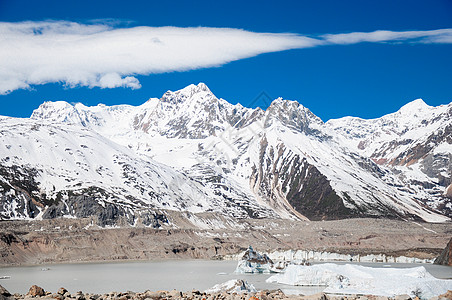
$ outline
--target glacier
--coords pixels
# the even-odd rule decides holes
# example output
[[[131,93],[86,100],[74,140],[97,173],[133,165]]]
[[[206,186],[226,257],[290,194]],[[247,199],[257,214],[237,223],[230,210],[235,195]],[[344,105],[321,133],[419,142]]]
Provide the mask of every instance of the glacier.
[[[449,290],[452,290],[452,281],[437,279],[427,272],[424,267],[406,268],[375,268],[349,264],[343,265],[339,265],[330,263],[308,266],[289,265],[284,273],[274,275],[267,279],[267,282],[297,286],[326,286],[325,293],[334,294],[349,294],[374,295],[392,297],[406,294],[413,298],[428,299],[443,294]]]

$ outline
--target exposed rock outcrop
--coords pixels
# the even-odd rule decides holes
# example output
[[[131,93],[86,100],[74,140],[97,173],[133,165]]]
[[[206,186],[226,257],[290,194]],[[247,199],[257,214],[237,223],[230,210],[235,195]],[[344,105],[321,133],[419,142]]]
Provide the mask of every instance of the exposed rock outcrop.
[[[65,203],[61,202],[50,206],[43,215],[43,219],[52,219],[61,217],[71,212],[75,217],[80,218],[97,217],[97,225],[103,227],[107,226],[124,225],[122,223],[134,224],[137,219],[140,219],[143,224],[155,228],[160,228],[162,223],[167,223],[168,221],[164,214],[150,210],[144,210],[140,212],[131,212],[121,205],[110,203],[103,206],[97,201],[97,197],[90,195],[88,191],[85,195],[69,195]]]
[[[35,218],[43,207],[47,204],[47,199],[39,193],[38,185],[34,179],[39,175],[39,171],[33,168],[13,166],[10,167],[2,165],[8,161],[5,159],[1,161],[0,170],[0,219],[13,219],[22,214],[24,217]]]
[[[434,263],[436,264],[452,266],[452,238],[451,238],[446,247],[437,259],[435,259]]]
[[[43,288],[40,287],[36,285],[32,285],[34,286],[31,286],[27,295],[34,297],[40,296],[40,297],[45,295],[46,294]]]
[[[9,291],[4,288],[4,287],[0,285],[0,300],[13,300],[14,298]]]
[[[259,162],[254,166],[250,182],[251,186],[260,196],[272,206],[282,211],[285,209],[291,211],[301,219],[307,218],[311,220],[327,220],[349,218],[359,214],[355,211],[344,206],[344,201],[339,197],[332,187],[327,177],[323,174],[313,165],[308,162],[306,158],[299,155],[290,150],[282,143],[274,147],[263,137],[260,144],[260,149]]]
[[[445,195],[447,198],[452,199],[452,184],[450,184],[447,189]]]

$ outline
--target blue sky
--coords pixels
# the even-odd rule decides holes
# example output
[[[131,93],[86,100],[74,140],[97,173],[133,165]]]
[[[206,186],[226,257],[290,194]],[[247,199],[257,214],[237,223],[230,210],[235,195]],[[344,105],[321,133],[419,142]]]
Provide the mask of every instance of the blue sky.
[[[366,118],[378,117],[395,111],[408,102],[421,97],[429,105],[447,104],[452,101],[452,44],[448,42],[419,42],[419,39],[391,39],[380,42],[331,43],[319,46],[313,45],[305,46],[299,39],[305,37],[324,40],[327,34],[333,35],[382,30],[393,32],[418,32],[452,28],[452,0],[416,1],[261,1],[257,2],[225,1],[219,3],[208,1],[49,1],[0,0],[0,21],[10,25],[26,21],[69,21],[78,24],[107,24],[109,29],[164,26],[187,27],[206,27],[242,29],[249,33],[250,40],[255,38],[254,33],[291,33],[297,36],[295,41],[287,41],[285,36],[265,37],[264,43],[275,45],[281,42],[288,50],[261,50],[262,42],[257,42],[252,54],[243,49],[233,54],[241,57],[225,63],[200,63],[208,65],[197,69],[190,67],[186,71],[154,72],[151,66],[141,73],[136,71],[143,56],[138,56],[136,68],[129,74],[120,70],[129,87],[106,88],[102,83],[80,84],[55,83],[33,84],[27,89],[16,89],[7,94],[0,95],[0,115],[26,117],[44,101],[65,100],[69,102],[81,102],[86,105],[107,104],[126,104],[139,105],[151,97],[160,97],[166,90],[177,90],[192,83],[205,82],[216,95],[233,103],[239,102],[245,106],[265,106],[265,101],[255,100],[263,91],[272,98],[282,97],[286,99],[297,100],[324,120],[350,115]],[[239,32],[231,30],[231,47],[240,47],[235,45]],[[15,51],[2,59],[14,60]],[[171,65],[172,71],[181,67]],[[294,42],[299,46],[286,46]]]

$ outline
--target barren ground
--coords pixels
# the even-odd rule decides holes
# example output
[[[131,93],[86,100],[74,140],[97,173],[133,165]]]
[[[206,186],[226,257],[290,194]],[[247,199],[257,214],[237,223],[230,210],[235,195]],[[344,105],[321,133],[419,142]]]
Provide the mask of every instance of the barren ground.
[[[427,258],[436,257],[446,245],[452,235],[452,223],[433,224],[381,219],[352,219],[333,221],[319,221],[315,222],[261,219],[237,220],[233,221],[210,214],[196,215],[198,227],[189,222],[178,213],[171,212],[171,226],[166,225],[159,229],[153,229],[142,226],[115,228],[100,228],[90,219],[58,219],[38,221],[0,221],[0,265],[19,265],[51,263],[123,260],[180,259],[189,258],[220,259],[225,255],[238,253],[251,245],[259,251],[285,250],[294,249],[325,251],[347,254],[381,254]]]

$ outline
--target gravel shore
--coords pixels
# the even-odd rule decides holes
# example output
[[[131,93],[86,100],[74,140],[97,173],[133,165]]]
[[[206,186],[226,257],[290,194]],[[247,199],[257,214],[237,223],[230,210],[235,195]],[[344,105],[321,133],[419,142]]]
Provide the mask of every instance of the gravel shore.
[[[323,293],[308,296],[296,295],[286,295],[280,290],[266,290],[255,292],[245,292],[241,293],[222,291],[224,292],[208,293],[195,290],[187,292],[183,292],[175,290],[169,291],[147,291],[140,293],[130,291],[124,292],[114,292],[103,294],[91,294],[80,291],[71,293],[64,288],[60,288],[57,292],[54,293],[47,291],[40,287],[33,285],[27,294],[11,294],[0,285],[0,300],[38,299],[75,300],[145,300],[168,299],[184,299],[189,300],[193,299],[206,300],[259,300],[282,299],[330,300],[419,300],[419,298],[412,298],[408,295],[398,295],[393,297],[389,297],[369,295],[330,295]],[[452,299],[452,291],[446,293],[430,299],[432,300],[448,300]]]

